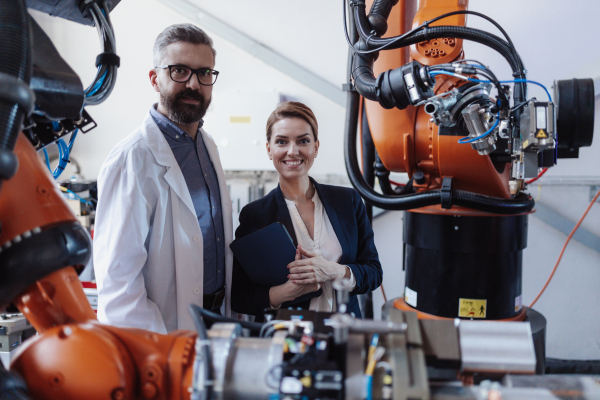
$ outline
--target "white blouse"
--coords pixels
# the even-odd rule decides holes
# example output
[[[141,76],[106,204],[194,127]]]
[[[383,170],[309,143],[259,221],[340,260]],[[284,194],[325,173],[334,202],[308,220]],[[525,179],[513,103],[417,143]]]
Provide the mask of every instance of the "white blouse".
[[[342,256],[342,248],[316,190],[311,200],[314,204],[314,239],[311,238],[307,229],[296,207],[294,201],[286,199],[285,200],[289,210],[298,244],[307,250],[320,255],[324,258],[329,261],[338,263]],[[335,293],[330,281],[321,282],[322,295],[312,298],[310,304],[309,310],[331,312],[336,311],[334,298]],[[351,269],[347,267],[350,271],[351,277],[351,284],[353,287],[357,284]]]

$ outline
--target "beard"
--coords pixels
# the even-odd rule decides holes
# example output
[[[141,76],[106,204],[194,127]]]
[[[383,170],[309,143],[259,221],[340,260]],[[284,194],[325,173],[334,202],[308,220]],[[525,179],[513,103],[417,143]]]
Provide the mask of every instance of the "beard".
[[[187,125],[199,122],[204,116],[211,102],[211,98],[206,99],[202,94],[189,88],[187,88],[182,91],[171,95],[160,93],[160,101],[167,112],[167,117],[176,124]],[[184,97],[199,101],[198,105],[186,103],[181,100]]]

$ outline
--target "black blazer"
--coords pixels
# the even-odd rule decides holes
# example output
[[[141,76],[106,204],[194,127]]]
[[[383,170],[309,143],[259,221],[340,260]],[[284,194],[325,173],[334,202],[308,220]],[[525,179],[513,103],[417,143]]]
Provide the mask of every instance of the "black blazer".
[[[350,293],[349,311],[359,318],[361,314],[356,295],[368,293],[379,287],[382,281],[382,271],[374,241],[373,231],[367,216],[365,207],[357,191],[349,188],[319,184],[310,178],[315,187],[342,248],[343,253],[339,263],[350,267],[356,279],[356,288]],[[240,224],[235,233],[236,238],[243,237],[276,222],[282,223],[290,234],[297,248],[297,241],[291,218],[281,190],[279,186],[266,196],[246,205],[242,210],[239,217]],[[253,283],[239,262],[234,258],[233,266],[231,298],[232,310],[238,313],[253,315],[262,317],[264,309],[269,308],[269,287]],[[294,304],[294,307],[309,308],[310,300]]]

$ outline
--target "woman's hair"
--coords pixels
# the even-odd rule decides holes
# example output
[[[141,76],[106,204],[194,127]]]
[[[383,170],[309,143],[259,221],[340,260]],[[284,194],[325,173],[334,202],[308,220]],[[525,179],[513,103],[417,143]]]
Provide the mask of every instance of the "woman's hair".
[[[271,114],[268,119],[266,127],[266,135],[267,141],[270,141],[274,124],[286,118],[300,118],[307,122],[311,127],[315,141],[318,140],[318,126],[316,118],[314,114],[310,108],[304,104],[299,102],[289,101],[288,102],[280,103]]]

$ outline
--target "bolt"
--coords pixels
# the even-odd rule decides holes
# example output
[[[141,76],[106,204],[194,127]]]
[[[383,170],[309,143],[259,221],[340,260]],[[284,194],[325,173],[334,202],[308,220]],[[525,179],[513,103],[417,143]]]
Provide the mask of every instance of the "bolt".
[[[148,382],[143,385],[142,389],[142,393],[143,397],[147,399],[151,399],[155,398],[158,392],[157,386],[152,383]]]
[[[121,388],[119,388],[112,391],[111,398],[114,400],[124,400],[125,398],[125,394],[123,389]]]

